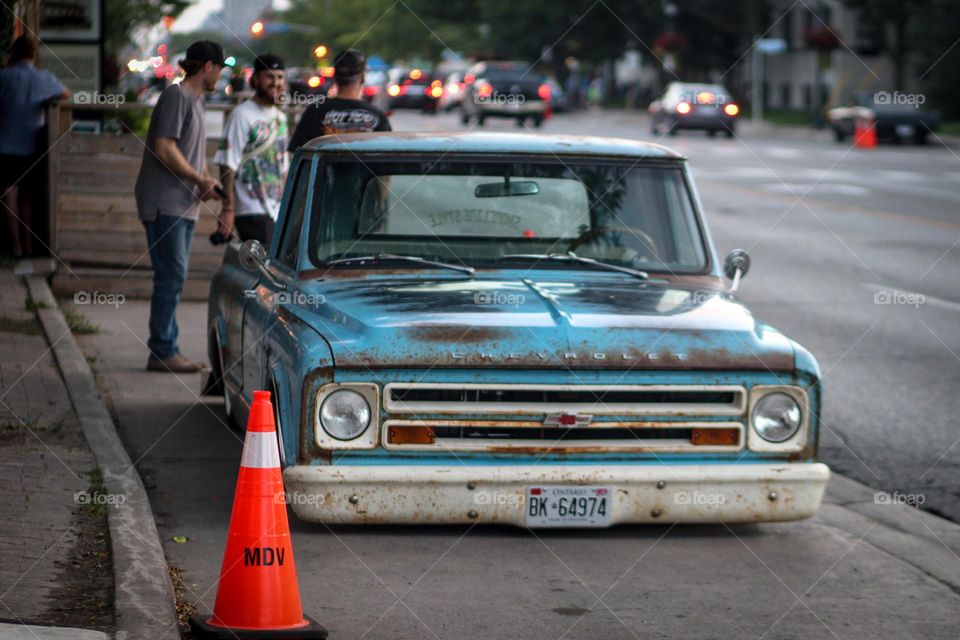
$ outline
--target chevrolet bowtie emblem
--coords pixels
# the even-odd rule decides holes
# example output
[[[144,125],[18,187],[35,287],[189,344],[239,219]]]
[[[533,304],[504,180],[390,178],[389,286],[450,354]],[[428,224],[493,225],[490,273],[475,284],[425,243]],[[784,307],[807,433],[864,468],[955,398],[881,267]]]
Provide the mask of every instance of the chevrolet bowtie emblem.
[[[550,427],[572,428],[589,426],[592,420],[593,416],[591,415],[571,413],[561,413],[557,414],[552,414],[547,416],[544,421],[544,425]]]

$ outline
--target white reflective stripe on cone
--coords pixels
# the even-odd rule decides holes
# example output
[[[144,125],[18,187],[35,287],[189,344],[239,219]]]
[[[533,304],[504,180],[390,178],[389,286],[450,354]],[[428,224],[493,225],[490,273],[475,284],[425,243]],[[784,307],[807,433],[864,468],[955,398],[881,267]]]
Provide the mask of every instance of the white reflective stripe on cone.
[[[279,468],[279,454],[276,434],[272,432],[259,432],[247,431],[242,455],[241,466],[251,468]]]

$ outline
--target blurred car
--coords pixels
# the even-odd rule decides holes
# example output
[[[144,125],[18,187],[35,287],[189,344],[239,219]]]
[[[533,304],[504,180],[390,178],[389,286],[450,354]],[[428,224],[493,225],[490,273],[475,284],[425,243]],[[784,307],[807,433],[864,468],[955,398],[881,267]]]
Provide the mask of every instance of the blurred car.
[[[674,82],[668,85],[662,96],[650,104],[648,109],[651,119],[651,133],[658,136],[663,128],[668,135],[675,135],[680,129],[705,130],[711,137],[719,131],[724,131],[729,138],[734,136],[736,119],[740,112],[739,106],[727,90],[720,85]]]
[[[466,87],[465,76],[467,72],[457,71],[448,75],[443,84],[443,93],[438,102],[438,109],[445,112],[451,111],[459,107],[462,102]]]
[[[314,69],[293,67],[286,69],[285,80],[289,94],[294,102],[302,101],[304,96],[326,95],[333,85],[332,78],[326,77]]]
[[[415,109],[426,113],[435,114],[437,110],[437,103],[443,92],[443,79],[419,68],[408,69],[404,68],[394,68],[387,72],[386,88],[385,95],[377,96],[377,103],[383,110],[388,112],[397,109]]]
[[[532,70],[532,66],[524,62],[510,61],[482,61],[467,70],[465,77],[466,86],[460,107],[461,121],[465,126],[474,118],[479,126],[483,126],[485,119],[489,117],[515,118],[521,127],[527,119],[531,121],[534,127],[539,127],[548,116],[551,108],[551,89],[545,77]]]
[[[378,96],[383,94],[386,90],[387,75],[386,71],[380,69],[372,70],[368,69],[365,74],[362,95],[363,99],[372,103]]]
[[[854,135],[857,119],[875,122],[875,129],[878,139],[896,141],[911,140],[917,144],[926,144],[929,134],[935,132],[938,127],[940,118],[937,112],[922,109],[912,94],[879,92],[872,94],[858,93],[849,105],[830,108],[827,112],[827,119],[834,133],[836,141],[841,142]],[[900,96],[910,97],[914,99],[901,101]]]

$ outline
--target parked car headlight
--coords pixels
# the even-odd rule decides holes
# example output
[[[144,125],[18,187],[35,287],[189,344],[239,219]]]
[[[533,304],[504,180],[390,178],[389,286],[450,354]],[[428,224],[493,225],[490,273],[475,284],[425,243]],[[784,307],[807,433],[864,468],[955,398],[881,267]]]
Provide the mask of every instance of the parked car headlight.
[[[321,406],[319,414],[322,428],[331,436],[339,440],[352,440],[361,435],[369,426],[371,417],[371,409],[366,399],[357,392],[350,390],[339,390],[332,393],[326,397]]]
[[[794,398],[784,393],[775,392],[764,396],[755,405],[752,416],[752,424],[754,431],[765,440],[775,443],[785,442],[796,434],[802,423],[802,409]]]

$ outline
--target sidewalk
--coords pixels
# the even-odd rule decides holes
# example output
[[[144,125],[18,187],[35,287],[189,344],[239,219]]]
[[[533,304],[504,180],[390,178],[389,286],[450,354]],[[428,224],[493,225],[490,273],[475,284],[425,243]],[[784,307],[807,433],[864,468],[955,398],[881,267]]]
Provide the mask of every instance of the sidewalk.
[[[73,629],[56,630],[22,626],[26,623],[47,626],[79,627],[109,632],[113,627],[113,577],[105,508],[86,504],[86,498],[97,485],[94,458],[85,440],[51,350],[34,312],[27,309],[27,290],[8,268],[0,271],[0,407],[0,481],[5,490],[0,493],[0,622],[0,638],[95,638],[104,636]]]

